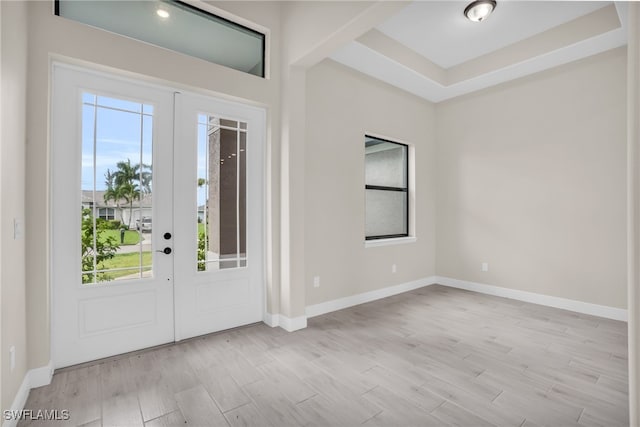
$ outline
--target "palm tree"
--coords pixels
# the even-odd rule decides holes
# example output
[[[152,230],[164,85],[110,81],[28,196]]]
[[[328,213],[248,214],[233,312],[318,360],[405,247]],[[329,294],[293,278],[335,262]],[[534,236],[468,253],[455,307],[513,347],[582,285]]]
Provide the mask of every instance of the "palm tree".
[[[117,209],[120,213],[120,219],[121,223],[124,223],[123,213],[121,209],[120,202],[123,198],[123,194],[121,193],[120,188],[115,185],[116,174],[107,169],[105,176],[105,181],[106,189],[103,197],[106,204],[113,199]]]
[[[144,194],[150,194],[152,190],[151,186],[152,182],[152,177],[151,166],[143,163],[142,164],[138,164],[134,166],[134,172],[137,178],[135,178],[138,182]]]
[[[117,170],[113,172],[108,169],[105,175],[105,180],[106,190],[104,196],[105,203],[113,199],[119,209],[122,200],[129,205],[129,213],[128,228],[131,228],[131,224],[134,200],[141,200],[141,192],[145,194],[150,194],[152,187],[152,174],[150,165],[142,164],[138,164],[132,165],[129,158],[125,161],[121,161],[116,164]],[[121,210],[121,220],[124,224],[123,212]]]
[[[116,164],[117,169],[114,173],[114,188],[117,193],[129,206],[129,211],[128,228],[131,228],[131,223],[134,200],[140,200],[140,188],[135,182],[140,180],[139,165],[132,166],[129,158],[125,161],[121,161]]]

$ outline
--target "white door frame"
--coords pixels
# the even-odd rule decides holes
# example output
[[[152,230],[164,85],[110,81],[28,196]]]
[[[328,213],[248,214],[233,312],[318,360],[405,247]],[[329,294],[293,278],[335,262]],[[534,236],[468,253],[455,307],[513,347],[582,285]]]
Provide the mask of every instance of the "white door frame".
[[[193,93],[193,95],[208,97],[235,107],[252,109],[260,115],[261,119],[260,125],[261,129],[255,129],[254,132],[260,132],[261,148],[260,159],[261,169],[261,193],[260,208],[262,217],[260,235],[261,242],[260,267],[261,318],[263,322],[267,315],[266,302],[267,268],[266,264],[268,247],[267,242],[267,207],[266,198],[267,192],[266,135],[266,109],[258,106],[227,100],[227,96],[218,94],[218,97],[208,93]],[[51,359],[54,367],[68,366],[74,362],[59,360],[58,351],[58,343],[56,317],[56,300],[59,296],[55,288],[56,279],[56,258],[54,248],[55,234],[54,217],[55,211],[53,189],[56,164],[60,159],[52,149],[49,154],[49,176],[48,193],[52,199],[49,203],[50,211],[48,219],[49,225],[49,261],[50,321]],[[142,76],[136,79],[121,74],[102,71],[72,64],[56,60],[51,63],[52,89],[50,115],[51,119],[50,136],[50,146],[53,146],[55,125],[54,121],[56,100],[54,74],[56,68],[74,70],[143,87],[177,93],[181,91],[170,85],[166,85],[148,82],[149,78]],[[178,331],[178,320],[172,312],[172,318],[174,326],[173,337],[167,342],[178,341],[182,338]],[[155,239],[154,250],[165,243]],[[73,153],[73,158],[77,160],[79,153]],[[175,290],[175,283],[171,285]],[[176,303],[174,298],[174,308]]]

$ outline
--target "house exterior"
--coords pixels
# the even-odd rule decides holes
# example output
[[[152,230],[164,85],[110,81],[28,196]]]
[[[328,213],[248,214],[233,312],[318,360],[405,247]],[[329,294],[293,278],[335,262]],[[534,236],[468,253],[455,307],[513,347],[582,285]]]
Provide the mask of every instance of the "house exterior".
[[[131,228],[135,228],[135,224],[137,220],[143,217],[152,217],[152,194],[144,194],[141,200],[134,200],[130,206],[124,199],[117,202],[112,200],[106,201],[104,200],[105,191],[97,190],[95,192],[91,190],[82,190],[81,197],[82,208],[95,209],[96,217],[106,220],[118,220]]]

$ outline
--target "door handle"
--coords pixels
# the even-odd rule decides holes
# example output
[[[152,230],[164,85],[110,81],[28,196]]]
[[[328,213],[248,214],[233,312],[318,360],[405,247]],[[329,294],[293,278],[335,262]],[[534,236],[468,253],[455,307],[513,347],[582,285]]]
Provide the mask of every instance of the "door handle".
[[[172,249],[170,247],[166,247],[162,250],[156,250],[156,252],[160,252],[168,255],[172,253]]]

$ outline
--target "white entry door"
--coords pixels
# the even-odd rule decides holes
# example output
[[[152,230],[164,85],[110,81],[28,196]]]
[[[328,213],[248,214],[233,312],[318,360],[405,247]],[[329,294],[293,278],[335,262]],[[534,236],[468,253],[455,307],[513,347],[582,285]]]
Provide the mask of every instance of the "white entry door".
[[[176,95],[175,189],[181,189],[174,205],[175,218],[176,340],[183,339],[262,320],[264,303],[263,224],[264,187],[263,156],[265,119],[263,110],[198,95],[182,93]]]
[[[51,169],[51,199],[52,359],[58,368],[262,320],[264,287],[262,234],[264,114],[263,110],[190,94],[178,94],[174,90],[55,63],[53,70]],[[229,141],[233,132],[236,139],[235,152]],[[233,168],[235,181],[228,172]],[[227,156],[223,162],[220,153]]]

